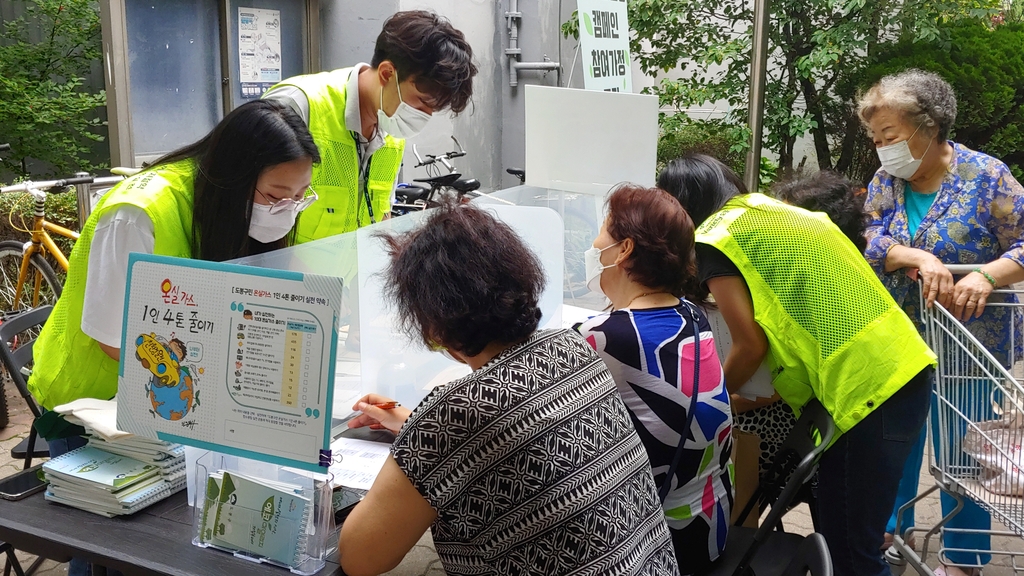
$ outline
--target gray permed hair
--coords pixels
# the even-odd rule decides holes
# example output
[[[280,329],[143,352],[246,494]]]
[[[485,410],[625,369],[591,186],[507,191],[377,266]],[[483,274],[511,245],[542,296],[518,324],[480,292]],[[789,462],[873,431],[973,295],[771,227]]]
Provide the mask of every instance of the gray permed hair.
[[[956,97],[950,84],[937,74],[916,69],[909,69],[898,73],[885,76],[860,97],[858,108],[858,114],[863,125],[870,131],[869,122],[876,112],[884,108],[896,111],[909,123],[915,127],[922,126],[941,140],[946,140],[956,119],[957,109]]]

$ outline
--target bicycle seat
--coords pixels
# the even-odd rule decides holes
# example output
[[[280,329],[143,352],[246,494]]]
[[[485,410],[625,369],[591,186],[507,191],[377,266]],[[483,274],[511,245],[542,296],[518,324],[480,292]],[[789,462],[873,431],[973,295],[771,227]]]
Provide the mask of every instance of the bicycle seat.
[[[459,179],[450,186],[462,194],[475,191],[481,187],[481,183],[476,179]]]
[[[426,200],[430,193],[430,188],[413,185],[403,185],[396,189],[395,194],[400,203],[410,204],[420,200]]]
[[[525,182],[525,177],[526,173],[524,169],[516,168],[509,168],[505,170],[509,174],[515,176],[519,179],[521,183]]]
[[[418,179],[414,179],[414,182],[420,182],[428,184],[432,187],[450,187],[461,178],[461,173],[451,173],[448,174],[425,178]]]

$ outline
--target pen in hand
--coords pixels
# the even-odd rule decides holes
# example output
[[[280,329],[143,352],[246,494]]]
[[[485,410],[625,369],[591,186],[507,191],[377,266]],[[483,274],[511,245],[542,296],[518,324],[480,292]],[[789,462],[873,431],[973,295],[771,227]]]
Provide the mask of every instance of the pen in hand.
[[[370,405],[380,409],[387,410],[392,410],[402,405],[399,402],[391,401],[390,402],[374,403],[370,403]]]

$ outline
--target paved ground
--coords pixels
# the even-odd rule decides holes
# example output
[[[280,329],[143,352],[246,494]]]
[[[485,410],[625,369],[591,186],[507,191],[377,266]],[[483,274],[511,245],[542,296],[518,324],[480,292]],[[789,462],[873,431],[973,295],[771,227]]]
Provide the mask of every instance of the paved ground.
[[[6,429],[0,430],[0,478],[20,470],[20,463],[12,461],[9,450],[28,434],[30,414],[21,398],[8,385],[5,390],[11,409],[11,423]],[[391,576],[443,576],[445,571],[441,568],[428,533],[409,554],[400,566],[387,574]],[[784,520],[787,530],[804,534],[811,532],[811,522],[805,506],[788,514]],[[918,524],[923,526],[932,525],[940,518],[938,498],[932,495],[917,508]],[[985,576],[1010,576],[1014,574],[1009,557],[995,557],[990,566],[985,571]],[[1024,540],[1013,538],[998,538],[993,541],[997,548],[1024,554]],[[37,573],[43,576],[61,576],[66,574],[66,565],[47,561]],[[926,469],[922,474],[922,490],[930,485],[931,478]],[[27,567],[35,557],[19,553],[23,566]],[[934,557],[930,557],[930,565],[935,566]],[[239,564],[241,574],[245,565]],[[914,574],[909,569],[906,574]],[[282,570],[282,575],[288,574]]]

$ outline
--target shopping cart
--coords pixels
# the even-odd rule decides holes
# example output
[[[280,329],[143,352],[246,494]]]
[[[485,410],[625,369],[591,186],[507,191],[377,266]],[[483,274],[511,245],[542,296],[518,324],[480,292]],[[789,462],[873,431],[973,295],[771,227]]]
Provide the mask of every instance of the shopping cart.
[[[931,528],[915,527],[895,534],[893,547],[885,554],[894,574],[901,574],[909,564],[921,575],[934,576],[934,572],[924,563],[936,535],[953,532],[983,534],[999,537],[1024,538],[1024,464],[1021,447],[1024,436],[1024,388],[1020,372],[1024,339],[1021,329],[1024,306],[1011,296],[1024,294],[1024,290],[996,290],[986,306],[986,313],[994,313],[1005,323],[1006,339],[997,350],[989,350],[947,310],[937,303],[930,309],[922,308],[926,339],[939,359],[929,423],[929,445],[934,440],[934,460],[929,468],[937,483],[900,509],[897,516],[897,533],[902,523],[904,512],[938,490],[950,495],[956,502],[956,507]],[[951,528],[945,525],[962,509],[965,497],[974,501],[1010,530],[972,530]],[[980,555],[1005,556],[1016,575],[1024,571],[1024,546],[1016,551],[1008,549],[970,550],[944,547],[939,538],[937,555],[944,564],[958,566],[967,571],[981,566],[980,561],[965,564],[950,561],[949,553],[966,553],[977,559]],[[949,266],[954,275],[970,273],[976,266]],[[916,551],[907,545],[915,534],[919,546]]]

